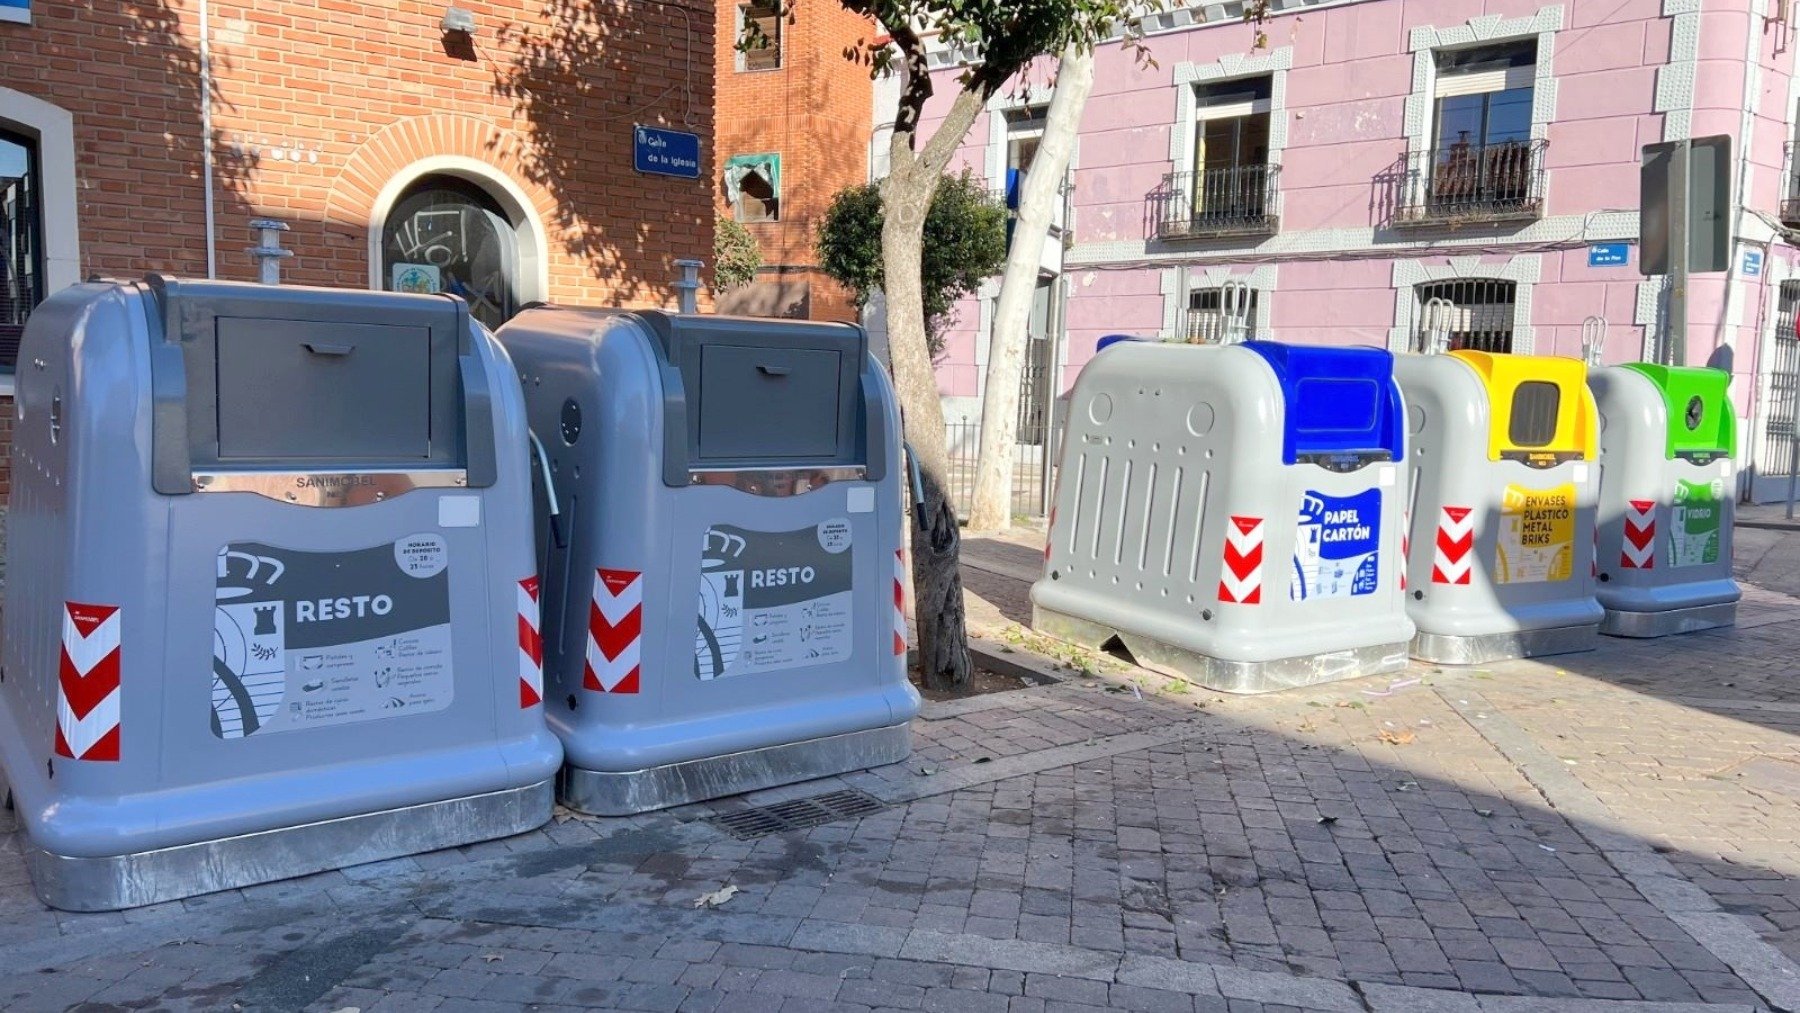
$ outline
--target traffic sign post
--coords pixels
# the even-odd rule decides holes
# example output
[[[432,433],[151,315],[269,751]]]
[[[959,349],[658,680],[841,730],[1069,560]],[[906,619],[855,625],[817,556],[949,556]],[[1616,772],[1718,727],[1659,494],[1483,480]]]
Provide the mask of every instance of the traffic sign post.
[[[1729,269],[1730,136],[1719,135],[1650,144],[1642,148],[1640,230],[1641,237],[1640,272],[1645,276],[1668,274],[1670,287],[1666,331],[1656,357],[1665,364],[1683,365],[1686,361],[1687,285],[1691,273],[1719,273]]]

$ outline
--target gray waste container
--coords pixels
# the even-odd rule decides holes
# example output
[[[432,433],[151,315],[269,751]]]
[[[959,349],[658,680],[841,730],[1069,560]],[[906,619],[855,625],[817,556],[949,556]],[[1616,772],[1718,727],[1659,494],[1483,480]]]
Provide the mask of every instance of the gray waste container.
[[[907,756],[918,697],[906,679],[904,630],[894,604],[902,573],[902,464],[894,396],[860,329],[846,325],[545,307],[522,312],[498,332],[523,378],[531,424],[545,448],[551,487],[543,497],[539,550],[544,575],[546,714],[568,752],[560,797],[570,807],[602,815],[637,812],[897,762]]]
[[[1390,352],[1250,342],[1226,347],[1121,342],[1086,365],[1074,387],[1043,576],[1031,589],[1034,628],[1095,648],[1118,641],[1141,662],[1168,667],[1207,687],[1234,692],[1261,692],[1404,669],[1412,632],[1401,589],[1404,416]]]
[[[1635,363],[1591,371],[1588,378],[1601,416],[1598,597],[1606,612],[1600,631],[1616,636],[1651,637],[1733,625],[1741,592],[1732,577],[1733,475],[1737,427],[1729,392],[1730,375],[1720,370]]]
[[[524,629],[533,585],[528,444],[521,395],[503,354],[458,299],[155,279],[143,284],[83,284],[58,293],[33,312],[21,349],[12,464],[0,719],[0,757],[26,834],[29,872],[46,903],[77,911],[134,906],[523,832],[548,820],[561,748],[544,723]]]
[[[1408,405],[1412,500],[1408,565],[1409,611],[1418,629],[1412,655],[1434,663],[1465,664],[1594,649],[1602,611],[1595,597],[1594,536],[1598,419],[1581,360],[1460,350],[1440,355],[1398,356],[1394,372]]]

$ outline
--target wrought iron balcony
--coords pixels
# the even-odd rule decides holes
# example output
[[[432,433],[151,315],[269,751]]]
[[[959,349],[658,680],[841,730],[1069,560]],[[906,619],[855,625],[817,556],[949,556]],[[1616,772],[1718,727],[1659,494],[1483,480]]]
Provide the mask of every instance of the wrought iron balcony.
[[[1249,165],[1165,174],[1161,185],[1150,197],[1155,237],[1164,240],[1199,239],[1233,236],[1274,234],[1280,225],[1276,211],[1280,165]]]
[[[1420,226],[1534,220],[1542,217],[1545,191],[1545,140],[1503,142],[1487,145],[1458,143],[1445,148],[1406,155],[1396,207],[1395,225]]]
[[[1793,228],[1800,228],[1800,192],[1794,192],[1782,201],[1780,207],[1780,219],[1783,225]],[[1793,190],[1800,191],[1800,185],[1796,185]],[[1800,183],[1800,179],[1795,182]]]

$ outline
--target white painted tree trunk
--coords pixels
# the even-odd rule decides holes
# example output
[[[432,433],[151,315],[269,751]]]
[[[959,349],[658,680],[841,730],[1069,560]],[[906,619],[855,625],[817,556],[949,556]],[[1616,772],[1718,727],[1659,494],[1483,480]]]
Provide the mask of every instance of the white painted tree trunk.
[[[1067,171],[1085,103],[1094,82],[1094,53],[1072,45],[1062,56],[1038,151],[1020,185],[1019,205],[994,317],[985,382],[976,481],[968,526],[973,531],[1003,531],[1011,525],[1012,490],[1018,441],[1020,383],[1029,336],[1030,315],[1048,231]]]

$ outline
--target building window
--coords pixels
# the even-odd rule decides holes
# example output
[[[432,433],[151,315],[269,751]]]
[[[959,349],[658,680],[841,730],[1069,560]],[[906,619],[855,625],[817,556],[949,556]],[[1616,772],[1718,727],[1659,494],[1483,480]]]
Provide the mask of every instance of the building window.
[[[1433,219],[1534,217],[1541,209],[1544,142],[1531,139],[1537,50],[1535,39],[1462,49],[1440,50],[1435,55],[1436,73],[1429,149],[1416,161],[1412,174],[1421,185],[1409,209],[1413,218]]]
[[[1037,155],[1045,131],[1045,110],[1041,108],[1028,108],[1006,112],[1006,159],[1004,184],[1007,207],[1016,209],[1018,204],[1018,188]]]
[[[36,141],[22,135],[0,129],[0,372],[12,372],[27,316],[44,297],[43,224],[39,187],[41,179]]]
[[[724,175],[726,195],[735,219],[741,223],[766,223],[779,221],[781,200],[780,155],[776,153],[732,156],[726,160]]]
[[[740,72],[774,70],[782,67],[782,48],[783,18],[781,0],[752,0],[738,5],[738,38],[736,60],[736,70]]]
[[[1257,336],[1260,322],[1259,292],[1241,283],[1228,282],[1220,286],[1193,289],[1189,292],[1184,334],[1185,341],[1192,344],[1227,344],[1240,342]]]
[[[490,328],[497,328],[518,311],[519,246],[517,227],[492,196],[479,186],[460,177],[436,174],[422,177],[403,192],[386,218],[382,238],[383,283],[388,290],[425,293],[444,292],[458,295],[468,303],[475,318]]]
[[[1495,279],[1458,279],[1420,284],[1413,291],[1418,304],[1417,321],[1412,350],[1419,352],[1465,349],[1497,353],[1510,353],[1513,348],[1517,286],[1515,282]]]
[[[1270,165],[1272,77],[1262,76],[1195,86],[1195,115],[1192,163],[1165,178],[1163,189],[1170,197],[1158,217],[1158,235],[1165,238],[1187,235],[1218,235],[1274,231],[1274,186],[1278,167]]]

